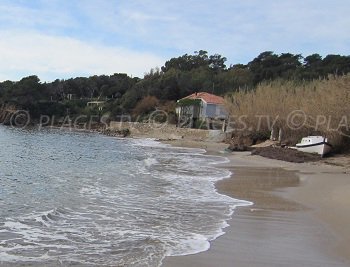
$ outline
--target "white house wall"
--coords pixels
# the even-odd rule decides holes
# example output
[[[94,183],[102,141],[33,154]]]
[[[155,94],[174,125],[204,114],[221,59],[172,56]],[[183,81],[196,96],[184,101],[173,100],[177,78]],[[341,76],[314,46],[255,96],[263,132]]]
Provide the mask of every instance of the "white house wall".
[[[205,110],[203,110],[203,112],[205,115],[205,117],[212,118],[226,118],[228,115],[227,111],[226,111],[224,106],[223,105],[213,104],[209,104],[205,103]]]
[[[206,103],[206,102],[202,100],[201,103],[199,114],[200,119],[204,120],[207,118],[226,118],[228,115],[223,105],[214,104]],[[176,108],[176,112],[179,117],[184,115],[185,117],[194,113],[194,106],[187,106],[185,107],[178,107]]]
[[[226,118],[228,115],[228,113],[223,105],[217,105],[216,110],[216,117],[222,118]]]
[[[213,118],[217,117],[216,116],[216,108],[217,108],[215,104],[207,104],[206,109],[206,117]]]

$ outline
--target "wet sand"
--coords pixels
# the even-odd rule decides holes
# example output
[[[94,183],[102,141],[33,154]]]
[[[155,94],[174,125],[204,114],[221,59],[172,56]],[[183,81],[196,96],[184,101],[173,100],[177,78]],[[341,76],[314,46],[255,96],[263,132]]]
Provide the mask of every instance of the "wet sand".
[[[290,163],[253,156],[248,152],[224,154],[220,153],[227,145],[198,142],[178,142],[169,142],[176,146],[184,146],[199,147],[207,149],[208,153],[224,155],[230,159],[230,163],[223,165],[222,168],[229,168],[233,173],[232,177],[218,182],[217,189],[221,192],[236,198],[255,202],[252,206],[237,208],[231,220],[227,223],[231,225],[223,230],[227,233],[210,243],[212,247],[207,251],[199,254],[177,257],[167,257],[163,262],[163,266],[220,266],[224,267],[269,266],[294,266],[350,266],[350,176],[347,169],[341,167],[331,166],[320,163],[308,163],[302,164]]]

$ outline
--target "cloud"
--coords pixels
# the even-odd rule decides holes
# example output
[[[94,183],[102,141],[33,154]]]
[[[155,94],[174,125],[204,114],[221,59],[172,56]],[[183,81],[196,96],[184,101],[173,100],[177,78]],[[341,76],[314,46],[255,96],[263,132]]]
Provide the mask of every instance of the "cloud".
[[[138,42],[140,47],[151,49],[158,49],[158,53],[171,52],[175,56],[184,53],[191,53],[196,50],[203,49],[207,50],[211,53],[220,53],[237,63],[244,63],[252,59],[261,52],[268,50],[279,52],[310,53],[348,53],[350,40],[348,35],[343,32],[350,26],[350,18],[346,15],[350,5],[346,0],[323,1],[309,0],[311,1],[291,0],[277,2],[273,0],[260,1],[256,0],[234,1],[225,0],[215,1],[179,1],[106,1],[98,2],[90,1],[90,11],[85,14],[102,27],[119,36],[123,36],[126,45],[132,45]]]
[[[162,65],[165,60],[152,54],[139,52],[117,46],[111,47],[103,45],[91,44],[75,39],[67,37],[49,36],[34,32],[0,32],[0,80],[11,79],[18,79],[18,73],[25,75],[37,74],[41,79],[46,81],[58,78],[68,78],[74,75],[112,74],[118,72],[127,73],[136,76],[141,76],[151,68]]]
[[[152,0],[132,1],[120,0],[116,1],[106,0],[63,1],[53,0],[49,1],[39,0],[27,1],[5,0],[0,3],[0,34],[5,34],[11,45],[6,44],[7,40],[0,36],[1,49],[17,51],[6,53],[0,51],[1,57],[7,57],[6,65],[16,61],[16,68],[18,73],[35,72],[39,70],[51,77],[56,73],[60,77],[72,76],[76,74],[116,70],[140,75],[151,67],[164,64],[165,60],[202,49],[207,50],[209,54],[218,53],[228,58],[228,63],[246,63],[264,51],[300,53],[305,56],[312,53],[329,54],[350,54],[350,37],[347,33],[350,23],[350,18],[347,13],[350,5],[347,0],[307,0],[264,1],[256,0],[220,0],[216,1],[202,0],[189,0],[168,1]],[[29,35],[41,42],[34,45]],[[1,72],[7,68],[0,59]],[[30,47],[23,47],[18,43],[29,43]],[[124,60],[126,54],[131,60]],[[21,53],[22,65],[19,57]]]
[[[19,5],[12,2],[6,2],[7,1],[0,3],[0,21],[1,23],[0,28],[10,28],[14,27],[21,28],[40,28],[42,29],[57,28],[55,29],[73,27],[78,23],[75,17],[69,15],[69,13],[63,11],[68,7],[62,4],[60,5],[55,4],[55,1],[47,1],[47,3],[39,8],[40,7],[32,7],[23,5]]]

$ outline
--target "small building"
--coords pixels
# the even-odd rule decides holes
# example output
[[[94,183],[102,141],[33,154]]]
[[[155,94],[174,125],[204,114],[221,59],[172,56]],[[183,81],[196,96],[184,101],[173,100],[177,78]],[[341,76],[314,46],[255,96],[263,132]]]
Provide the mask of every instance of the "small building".
[[[190,127],[191,128],[195,126],[198,121],[202,122],[206,122],[210,124],[215,121],[223,121],[228,118],[228,113],[224,107],[225,101],[222,97],[205,92],[200,92],[198,93],[194,93],[188,96],[177,101],[176,114],[182,126]],[[182,123],[181,122],[188,122],[186,123]]]
[[[67,100],[73,100],[77,99],[76,94],[74,94],[70,93],[66,95]]]

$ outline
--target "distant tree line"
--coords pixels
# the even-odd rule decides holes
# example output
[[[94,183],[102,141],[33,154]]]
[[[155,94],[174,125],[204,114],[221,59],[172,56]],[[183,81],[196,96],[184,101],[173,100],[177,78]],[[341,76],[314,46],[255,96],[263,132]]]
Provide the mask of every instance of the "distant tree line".
[[[208,55],[207,51],[200,50],[192,55],[186,54],[169,60],[160,68],[151,69],[143,78],[132,77],[120,73],[109,76],[105,75],[73,78],[65,80],[58,80],[48,83],[41,83],[38,77],[34,75],[24,78],[17,82],[7,81],[0,83],[0,98],[1,104],[12,105],[30,111],[32,117],[36,118],[41,114],[59,116],[85,114],[89,116],[102,113],[96,107],[87,107],[86,102],[93,100],[105,101],[103,113],[108,113],[112,119],[122,114],[138,114],[151,111],[156,107],[160,107],[170,111],[174,109],[174,101],[197,91],[203,91],[221,95],[244,88],[248,90],[253,89],[263,81],[272,81],[277,79],[288,80],[311,80],[321,78],[327,78],[330,74],[338,76],[350,73],[350,56],[334,55],[328,55],[323,58],[318,54],[314,54],[304,57],[299,54],[284,53],[278,54],[268,51],[262,53],[245,65],[241,64],[226,66],[226,58],[218,54]]]

